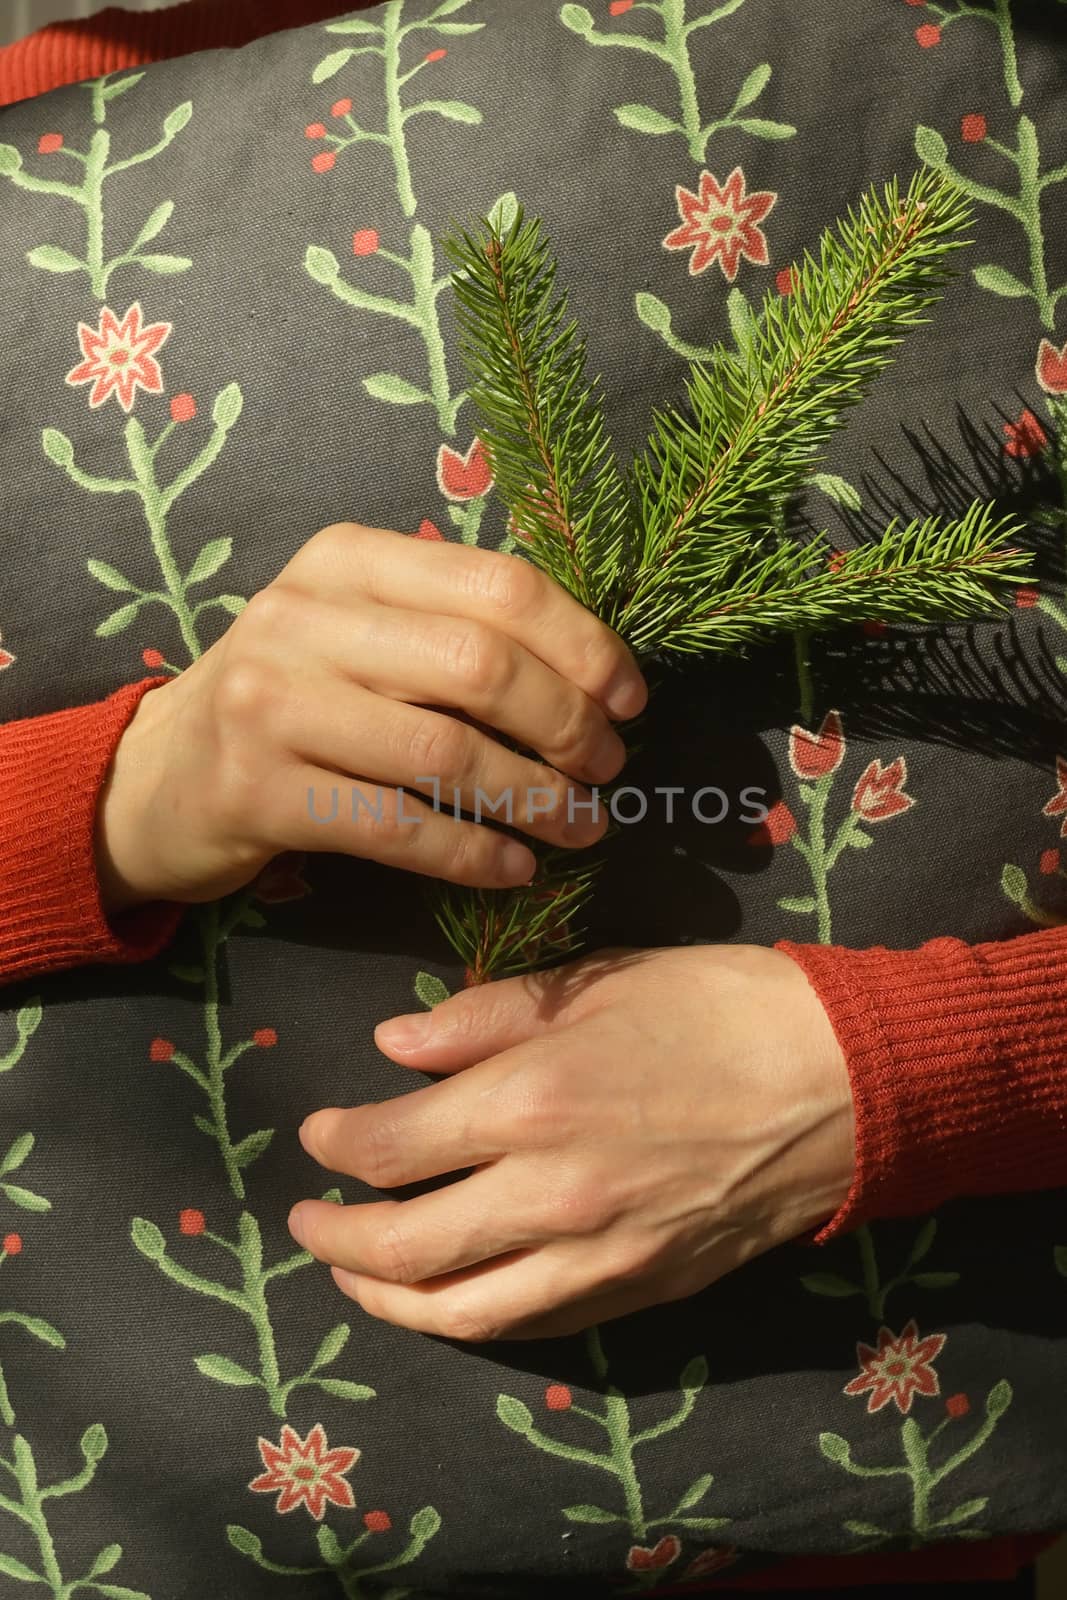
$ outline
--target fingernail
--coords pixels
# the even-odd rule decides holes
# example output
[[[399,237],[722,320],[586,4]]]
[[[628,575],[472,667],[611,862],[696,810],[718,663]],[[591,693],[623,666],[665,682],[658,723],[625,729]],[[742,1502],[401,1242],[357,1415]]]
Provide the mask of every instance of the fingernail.
[[[646,705],[647,693],[642,680],[634,676],[632,670],[623,670],[613,679],[604,695],[604,703],[607,709],[614,717],[625,718],[634,716]]]
[[[299,1203],[290,1210],[287,1222],[290,1233],[302,1246],[305,1242],[304,1213]]]
[[[538,862],[532,851],[517,841],[511,840],[502,848],[500,855],[500,876],[509,884],[516,885],[528,883],[536,872]]]
[[[408,1049],[424,1042],[432,1029],[432,1018],[430,1014],[404,1014],[390,1019],[378,1025],[375,1031],[378,1040],[391,1048]]]

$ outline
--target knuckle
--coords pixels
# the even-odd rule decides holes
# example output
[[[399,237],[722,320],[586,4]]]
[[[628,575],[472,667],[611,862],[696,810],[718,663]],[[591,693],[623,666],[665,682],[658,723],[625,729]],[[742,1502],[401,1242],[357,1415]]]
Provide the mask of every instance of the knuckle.
[[[444,1337],[470,1343],[488,1342],[500,1337],[504,1329],[502,1320],[461,1302],[443,1309],[441,1331]]]
[[[503,641],[489,629],[474,623],[466,623],[460,628],[452,629],[446,634],[442,650],[443,665],[448,674],[481,700],[499,695],[505,691],[511,677],[510,653],[503,647]]]
[[[278,580],[253,594],[238,619],[242,633],[265,637],[273,645],[291,623],[295,598],[294,591]]]
[[[415,851],[420,843],[426,825],[410,819],[422,814],[417,809],[418,802],[406,790],[403,796],[403,817],[400,802],[393,791],[388,790],[382,797],[380,806],[376,794],[369,795],[367,808],[360,808],[357,829],[367,835],[375,851],[385,853],[391,857],[404,856]]]
[[[481,568],[479,579],[479,592],[487,604],[497,613],[509,619],[520,618],[539,609],[543,599],[545,581],[540,572],[526,561],[512,556],[502,557],[495,553],[487,553],[493,557]]]
[[[610,1219],[610,1208],[602,1186],[590,1176],[577,1174],[564,1177],[554,1185],[552,1193],[545,1202],[546,1223],[556,1234],[580,1236],[598,1232],[605,1227]]]
[[[398,1175],[398,1162],[399,1146],[394,1127],[379,1117],[368,1119],[364,1128],[353,1130],[352,1144],[357,1153],[354,1164],[358,1165],[358,1175],[365,1181],[375,1187],[392,1187],[401,1181]],[[395,1232],[395,1224],[390,1226]]]
[[[409,752],[417,767],[418,773],[436,777],[465,775],[472,764],[474,738],[471,729],[453,719],[445,716],[427,715],[412,733]]]
[[[561,709],[556,725],[556,747],[571,759],[587,751],[594,735],[594,723],[589,702],[579,694],[568,697]]]
[[[368,1269],[373,1275],[394,1283],[411,1284],[419,1281],[411,1242],[398,1223],[389,1223],[383,1229],[369,1254]]]
[[[220,719],[226,724],[242,726],[261,723],[275,700],[276,672],[266,660],[245,654],[227,665],[220,677],[216,691],[216,706]]]

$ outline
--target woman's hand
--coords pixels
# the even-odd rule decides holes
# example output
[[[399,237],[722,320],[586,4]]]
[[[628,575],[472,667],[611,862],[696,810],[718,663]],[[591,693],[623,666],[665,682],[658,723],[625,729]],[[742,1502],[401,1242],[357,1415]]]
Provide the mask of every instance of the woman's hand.
[[[376,1029],[378,1047],[393,1060],[445,1080],[378,1105],[317,1111],[300,1128],[301,1143],[322,1166],[385,1189],[474,1166],[472,1174],[418,1198],[343,1206],[303,1200],[289,1216],[295,1238],[332,1269],[338,1286],[373,1316],[421,1331],[469,1341],[566,1335],[639,1309],[691,1295],[755,1256],[829,1219],[848,1195],[854,1160],[854,1126],[849,1076],[827,1015],[801,969],[783,952],[756,946],[708,946],[650,950],[605,950],[549,972],[504,980],[459,992],[427,1013],[391,1019]]]
[[[330,527],[311,538],[273,583],[256,595],[220,640],[178,678],[144,696],[118,746],[98,810],[97,856],[103,903],[109,915],[150,899],[207,902],[245,885],[272,857],[290,849],[348,853],[468,886],[499,887],[528,882],[536,863],[531,850],[498,830],[455,818],[454,808],[472,812],[481,789],[481,814],[497,817],[552,845],[583,847],[598,841],[607,826],[605,807],[593,818],[589,790],[562,775],[605,784],[621,771],[626,749],[608,719],[636,716],[648,691],[630,652],[617,635],[529,562],[513,556],[346,523]],[[545,764],[514,754],[492,736],[497,729],[539,755]],[[489,809],[505,791],[512,795],[513,815]]]

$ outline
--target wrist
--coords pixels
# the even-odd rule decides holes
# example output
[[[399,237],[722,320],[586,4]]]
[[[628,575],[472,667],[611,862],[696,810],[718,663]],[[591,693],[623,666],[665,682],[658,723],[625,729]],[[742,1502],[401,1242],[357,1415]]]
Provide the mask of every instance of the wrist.
[[[100,789],[94,831],[94,852],[101,905],[108,919],[141,905],[167,897],[163,875],[155,858],[153,839],[158,837],[159,824],[154,797],[159,793],[158,770],[159,728],[166,708],[158,688],[145,692],[117,744]]]

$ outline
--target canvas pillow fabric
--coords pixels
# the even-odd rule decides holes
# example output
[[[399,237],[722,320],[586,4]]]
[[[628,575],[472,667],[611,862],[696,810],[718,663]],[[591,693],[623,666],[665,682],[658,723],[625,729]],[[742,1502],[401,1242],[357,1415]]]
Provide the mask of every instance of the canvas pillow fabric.
[[[869,625],[814,641],[804,682],[789,643],[736,662],[672,667],[629,782],[723,790],[725,819],[656,813],[621,829],[588,919],[588,945],[793,939],[906,948],[937,934],[1001,940],[1064,917],[1064,491],[1054,469],[1052,398],[1066,383],[1067,248],[1050,223],[1067,181],[1060,6],[748,1],[391,0],[347,19],[70,88],[0,113],[0,507],[4,554],[0,718],[94,701],[148,671],[183,671],[319,527],[344,518],[498,548],[508,537],[465,390],[441,239],[451,223],[518,200],[546,221],[624,448],[642,440],[652,407],[676,397],[685,366],[767,291],[790,293],[790,265],[867,186],[928,162],[956,173],[976,198],[975,241],[946,299],[839,437],[797,518],[842,547],[904,517],[993,497],[1025,519],[1036,575],[997,622],[922,632]],[[1057,1403],[1067,1361],[1067,1191],[951,1204],[936,1215],[867,1226],[827,1247],[783,1247],[696,1296],[562,1340],[468,1346],[372,1320],[287,1235],[288,1208],[331,1185],[296,1142],[298,1122],[318,1106],[382,1101],[423,1085],[374,1050],[374,1023],[459,986],[464,976],[433,922],[425,880],[326,855],[278,862],[242,895],[189,913],[172,948],[140,969],[86,969],[5,990],[0,1018],[0,1364],[0,1574],[112,1596],[328,1596],[618,1594],[727,1581],[796,1554],[907,1548],[1067,1525],[1067,1449]],[[766,790],[767,821],[745,821],[737,796],[750,785]],[[377,1195],[345,1179],[346,1202]]]

